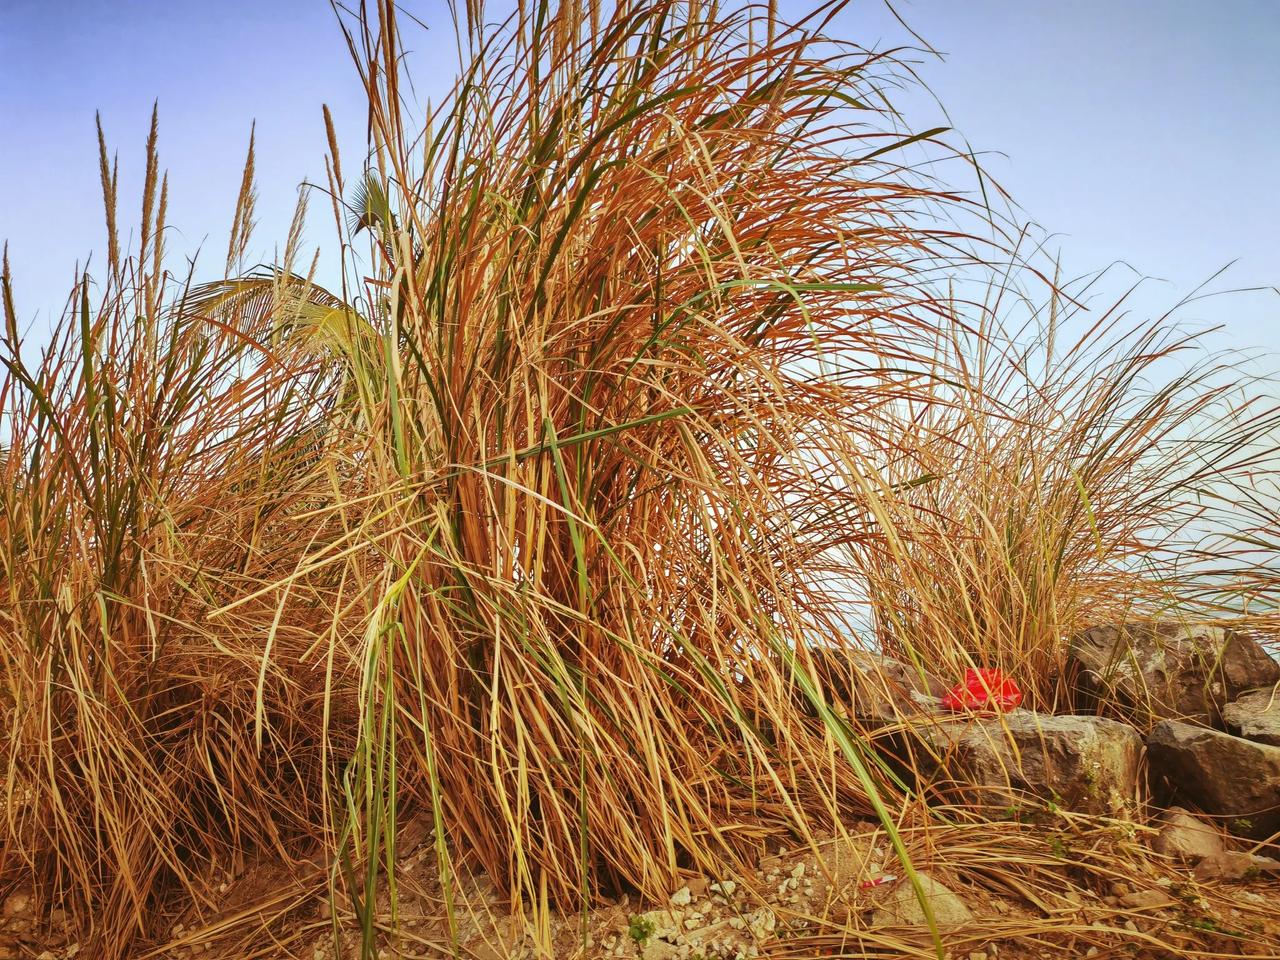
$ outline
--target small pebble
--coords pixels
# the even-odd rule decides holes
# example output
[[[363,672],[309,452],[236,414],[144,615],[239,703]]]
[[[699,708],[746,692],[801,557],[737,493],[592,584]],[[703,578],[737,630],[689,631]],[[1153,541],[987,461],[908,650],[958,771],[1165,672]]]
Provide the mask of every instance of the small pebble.
[[[32,911],[31,905],[33,894],[28,890],[21,890],[11,895],[4,903],[3,914],[6,918],[14,918],[28,916]]]

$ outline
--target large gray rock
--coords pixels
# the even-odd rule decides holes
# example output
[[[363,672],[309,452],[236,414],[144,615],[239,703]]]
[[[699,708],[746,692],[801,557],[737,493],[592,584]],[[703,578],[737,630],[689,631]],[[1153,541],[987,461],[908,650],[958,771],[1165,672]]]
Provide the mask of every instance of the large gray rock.
[[[1224,817],[1228,829],[1235,833],[1263,840],[1280,830],[1280,747],[1257,743],[1225,733],[1174,721],[1163,721],[1155,726],[1148,739],[1148,761],[1153,788],[1165,798],[1190,801],[1207,814]]]
[[[1223,719],[1229,731],[1247,739],[1274,746],[1280,746],[1280,690],[1269,688],[1245,694],[1226,706],[1223,711]]]
[[[1018,710],[997,717],[940,723],[924,731],[926,741],[931,743],[943,769],[954,780],[973,786],[971,799],[990,806],[1007,806],[1015,802],[1019,793],[1028,793],[1082,813],[1121,815],[1132,807],[1137,791],[1143,739],[1129,724],[1092,716],[1053,716]]]
[[[860,719],[891,724],[902,717],[935,710],[939,699],[947,691],[944,683],[930,673],[918,671],[912,666],[896,659],[867,651],[824,647],[811,647],[809,653],[813,660],[815,671],[831,704]]]
[[[1280,665],[1251,637],[1218,627],[1188,625],[1177,620],[1096,627],[1072,638],[1069,655],[1078,672],[1080,689],[1087,695],[1131,708],[1140,715],[1154,719],[1176,719],[1208,725],[1218,725],[1224,705],[1244,691],[1280,682]]]

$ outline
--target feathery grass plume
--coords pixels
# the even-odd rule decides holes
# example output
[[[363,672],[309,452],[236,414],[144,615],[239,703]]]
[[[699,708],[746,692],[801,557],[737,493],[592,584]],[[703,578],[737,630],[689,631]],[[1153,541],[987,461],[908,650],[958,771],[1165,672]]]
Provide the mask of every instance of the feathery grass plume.
[[[146,165],[142,197],[141,230],[137,259],[145,262],[149,249],[149,244],[154,223],[153,218],[159,161],[157,149],[158,133],[158,102],[153,105],[149,133],[145,149]]]
[[[322,109],[330,158],[334,175],[334,179],[339,193],[346,188],[343,180],[339,147],[331,112],[327,104],[323,104]]]
[[[103,195],[108,247],[108,269],[112,272],[118,271],[120,267],[118,232],[116,224],[117,200],[116,195],[118,182],[116,162],[113,157],[109,163],[106,141],[100,113],[95,113],[99,150],[100,180]]]
[[[367,228],[378,273],[368,281],[370,321],[384,335],[381,366],[359,365],[370,444],[360,458],[378,561],[347,554],[351,578],[383,586],[377,615],[366,630],[361,747],[348,778],[353,864],[393,863],[397,806],[408,795],[437,811],[451,850],[479,864],[520,910],[583,906],[624,888],[662,896],[689,866],[716,874],[742,866],[770,841],[835,827],[854,815],[903,810],[894,786],[829,710],[807,674],[810,643],[843,644],[838,599],[823,583],[833,548],[863,534],[847,522],[861,494],[827,482],[846,450],[885,443],[892,401],[926,396],[938,306],[923,273],[963,258],[962,203],[894,162],[903,135],[879,132],[886,117],[868,105],[879,58],[795,26],[764,30],[767,10],[706,5],[687,18],[685,0],[604,7],[595,39],[573,4],[532,3],[495,28],[470,20],[475,49],[450,97],[410,133],[398,91],[402,60],[393,5],[384,2],[347,33],[373,97],[370,167],[357,194],[352,229]],[[366,872],[357,899],[368,929],[372,875]],[[905,139],[942,156],[936,130]],[[797,698],[812,698],[825,724],[796,709]],[[916,215],[932,204],[955,215],[943,222]],[[339,560],[316,554],[303,569]]]
[[[229,237],[225,271],[225,276],[233,276],[242,266],[248,243],[255,224],[254,215],[256,202],[255,171],[255,153],[256,121],[251,126],[251,132],[231,229]]]

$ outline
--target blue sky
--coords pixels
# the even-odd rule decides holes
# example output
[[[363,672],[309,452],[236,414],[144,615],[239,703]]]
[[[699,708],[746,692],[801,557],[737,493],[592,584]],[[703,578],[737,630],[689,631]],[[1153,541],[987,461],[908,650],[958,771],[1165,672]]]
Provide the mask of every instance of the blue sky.
[[[1280,287],[1280,116],[1280,3],[1272,0],[896,0],[895,9],[946,58],[911,57],[956,126],[1020,206],[1019,215],[1050,231],[1068,276],[1116,264],[1109,289],[1119,289],[1139,275],[1155,276],[1133,303],[1139,315],[1161,311],[1231,261],[1236,264],[1213,288]],[[19,308],[34,341],[61,307],[76,261],[104,248],[93,117],[97,108],[121,163],[122,224],[136,220],[143,147],[152,100],[160,99],[162,163],[170,170],[172,250],[186,256],[205,243],[208,271],[220,268],[251,121],[258,124],[259,225],[252,253],[265,261],[283,241],[300,181],[323,176],[321,103],[331,105],[351,164],[363,145],[362,96],[331,9],[325,0],[0,0],[0,238],[9,240]],[[1180,315],[1190,324],[1224,324],[1217,345],[1280,350],[1280,294],[1270,291],[1200,300]],[[443,89],[453,74],[448,13],[442,0],[409,4],[432,30],[415,34],[414,78],[422,98]],[[835,21],[831,32],[874,48],[913,42],[880,0],[854,0]],[[908,124],[917,129],[939,122],[938,104],[917,91],[898,100]],[[326,210],[316,203],[308,239],[323,246],[330,236]],[[807,8],[784,0],[784,13]]]

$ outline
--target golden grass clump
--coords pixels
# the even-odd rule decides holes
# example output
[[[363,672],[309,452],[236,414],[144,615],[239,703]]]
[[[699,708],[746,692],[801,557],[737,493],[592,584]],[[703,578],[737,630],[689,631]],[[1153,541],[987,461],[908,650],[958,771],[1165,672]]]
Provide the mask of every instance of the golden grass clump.
[[[335,658],[328,647],[345,636],[329,605],[341,602],[341,585],[299,578],[287,595],[263,597],[213,621],[208,613],[295,572],[299,550],[336,535],[336,520],[301,515],[342,488],[318,456],[316,424],[323,424],[328,390],[325,370],[304,352],[271,348],[267,330],[211,321],[188,310],[188,282],[161,272],[164,189],[155,208],[156,156],[153,126],[140,247],[136,256],[108,264],[101,277],[82,273],[52,343],[40,353],[20,342],[7,259],[4,274],[5,447],[0,462],[0,715],[3,719],[5,815],[0,832],[0,869],[5,879],[32,877],[42,901],[75,914],[96,957],[125,956],[133,938],[153,936],[155,919],[172,899],[200,893],[215,868],[258,848],[291,857],[324,824],[330,774],[354,743],[350,657]]]
[[[450,98],[413,129],[402,108],[399,32],[389,4],[349,33],[371,93],[374,158],[358,192],[353,228],[369,231],[378,272],[365,286],[378,347],[365,340],[348,357],[369,442],[360,455],[368,551],[342,556],[343,577],[380,587],[367,637],[363,778],[351,796],[367,823],[391,824],[386,753],[394,743],[396,787],[439,810],[450,834],[514,900],[573,905],[622,888],[660,895],[688,865],[710,870],[755,852],[766,837],[869,810],[872,775],[852,776],[829,735],[797,722],[789,660],[808,643],[842,643],[837,579],[854,575],[832,552],[872,534],[854,516],[861,494],[834,470],[856,450],[885,450],[895,403],[921,394],[938,371],[930,361],[937,309],[923,271],[958,258],[960,203],[896,163],[901,147],[930,138],[878,132],[889,120],[875,98],[876,57],[817,37],[823,10],[805,28],[773,25],[766,10],[665,2],[611,7],[594,23],[573,5],[524,7],[498,28],[468,32],[472,56]],[[958,209],[943,227],[916,214],[934,205]],[[391,851],[391,833],[361,839],[365,849]]]
[[[925,176],[909,161],[970,163],[936,130],[905,134],[881,93],[892,59],[822,36],[840,2],[789,25],[772,8],[669,0],[599,4],[524,2],[495,25],[472,3],[458,24],[461,75],[444,101],[415,115],[396,5],[382,0],[340,21],[369,99],[370,156],[348,182],[329,113],[328,189],[346,269],[330,293],[299,262],[303,204],[279,265],[243,272],[255,200],[251,146],[222,278],[202,284],[164,272],[165,189],[152,123],[137,254],[118,243],[116,171],[99,130],[109,256],[101,277],[85,270],[47,350],[23,346],[5,263],[0,525],[0,727],[6,733],[0,887],[33,879],[40,910],[65,903],[92,956],[125,957],[161,939],[180,902],[215,910],[215,876],[249,857],[325,863],[331,896],[350,903],[369,957],[385,924],[379,890],[395,895],[398,840],[409,816],[430,819],[442,912],[454,925],[453,877],[479,871],[530,927],[624,892],[662,901],[686,874],[743,875],[764,852],[879,818],[913,882],[912,854],[951,841],[906,780],[877,758],[857,722],[832,709],[814,648],[855,649],[865,620],[882,650],[949,676],[971,663],[1014,671],[1037,709],[1064,709],[1063,638],[1077,628],[1133,610],[1152,616],[1176,599],[1198,616],[1215,612],[1174,555],[1228,488],[1254,483],[1274,413],[1217,385],[1206,367],[1147,386],[1186,342],[1158,324],[1112,343],[1095,328],[1060,352],[1057,311],[1071,298],[1031,271],[989,211]],[[1043,342],[1010,327],[1003,299],[1013,273],[1041,284],[1053,306]],[[1240,535],[1261,543],[1246,590],[1266,594],[1266,518]],[[1043,857],[1011,826],[1022,869],[1039,877]],[[991,296],[962,302],[949,283],[973,277]]]
[[[982,320],[968,328],[952,327],[938,351],[958,377],[937,379],[935,395],[904,422],[898,445],[914,452],[907,475],[891,464],[868,497],[868,510],[888,536],[857,547],[881,646],[953,677],[970,665],[997,666],[1018,677],[1032,709],[1073,713],[1067,638],[1093,625],[1165,617],[1195,622],[1260,614],[1240,599],[1265,593],[1267,552],[1238,504],[1262,499],[1280,423],[1280,408],[1267,400],[1259,382],[1231,368],[1230,358],[1207,353],[1200,337],[1179,330],[1167,317],[1131,327],[1122,326],[1123,300],[1090,324],[1067,294],[1055,290],[1048,295],[1047,322],[1009,330],[1009,292],[994,286],[989,301],[968,305]],[[1258,545],[1250,559],[1227,546],[1243,539]],[[1063,344],[1063,329],[1080,331]],[[929,483],[910,482],[923,471]]]

